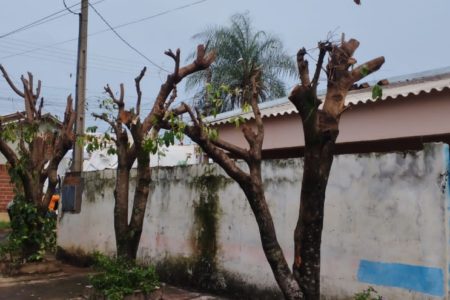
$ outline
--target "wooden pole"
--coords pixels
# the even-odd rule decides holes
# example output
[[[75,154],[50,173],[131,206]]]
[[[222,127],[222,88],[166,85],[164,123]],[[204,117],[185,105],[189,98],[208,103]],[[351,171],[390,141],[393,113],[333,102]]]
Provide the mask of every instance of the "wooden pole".
[[[84,135],[85,125],[85,108],[86,86],[87,56],[87,47],[88,25],[88,16],[89,0],[81,0],[81,9],[79,25],[78,55],[77,62],[76,92],[76,110],[77,116],[76,118],[75,129],[77,140],[74,145],[72,168],[72,172],[81,172],[83,169],[83,160],[84,148],[82,144],[78,142],[78,138]]]

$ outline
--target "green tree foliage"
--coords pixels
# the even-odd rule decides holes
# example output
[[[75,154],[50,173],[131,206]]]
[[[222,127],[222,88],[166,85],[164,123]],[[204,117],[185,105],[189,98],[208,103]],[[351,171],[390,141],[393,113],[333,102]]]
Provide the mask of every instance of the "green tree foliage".
[[[206,100],[208,96],[208,86],[213,86],[214,90],[218,90],[222,86],[226,86],[230,89],[223,95],[225,100],[221,106],[221,112],[237,108],[243,105],[245,100],[250,98],[246,95],[251,93],[251,77],[257,68],[261,70],[260,95],[260,102],[286,96],[286,87],[282,79],[291,76],[296,76],[296,70],[295,63],[291,57],[287,55],[279,38],[263,31],[258,31],[253,28],[248,14],[237,14],[230,17],[230,26],[217,26],[209,28],[193,37],[208,44],[209,49],[216,51],[217,58],[210,68],[189,77],[186,84],[187,89],[199,88],[196,97],[199,104],[206,114],[212,114],[210,103]]]

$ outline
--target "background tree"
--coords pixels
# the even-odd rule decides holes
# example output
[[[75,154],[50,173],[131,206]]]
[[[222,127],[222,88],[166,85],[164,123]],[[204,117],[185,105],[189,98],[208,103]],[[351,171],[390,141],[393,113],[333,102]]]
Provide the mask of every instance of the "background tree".
[[[248,14],[235,14],[230,19],[231,25],[212,27],[194,36],[194,38],[208,44],[210,48],[216,50],[217,58],[208,70],[199,72],[187,78],[187,89],[200,88],[200,92],[196,96],[200,107],[208,112],[209,108],[205,91],[206,84],[210,84],[216,89],[225,84],[231,91],[224,100],[221,110],[225,111],[240,107],[246,99],[251,99],[251,77],[257,69],[261,69],[261,78],[259,90],[259,101],[284,97],[286,93],[286,87],[282,79],[287,76],[295,76],[296,69],[294,60],[284,51],[282,42],[278,38],[263,31],[257,31],[253,28]]]
[[[162,84],[151,110],[145,118],[141,121],[141,100],[142,96],[140,83],[145,73],[145,67],[135,80],[137,95],[136,106],[129,109],[125,109],[125,93],[123,84],[120,85],[120,92],[118,98],[107,84],[105,90],[111,99],[110,103],[116,111],[115,116],[106,113],[93,115],[109,124],[113,136],[106,135],[106,139],[114,142],[116,148],[109,151],[117,154],[118,160],[117,173],[114,194],[115,201],[114,214],[114,226],[116,239],[117,255],[129,259],[135,259],[139,245],[151,181],[150,153],[155,154],[162,144],[168,145],[173,144],[177,133],[166,131],[163,136],[158,135],[160,129],[157,125],[159,120],[163,118],[176,97],[176,86],[182,79],[191,74],[208,68],[214,59],[214,53],[206,54],[204,45],[198,45],[196,59],[185,67],[180,67],[180,49],[174,53],[170,50],[164,53],[175,61],[174,72],[168,75],[166,81]],[[130,170],[137,160],[136,188],[135,189],[130,221],[128,221]],[[89,146],[92,151],[101,147],[101,142],[94,138],[90,140]]]
[[[29,72],[27,78],[21,76],[22,89],[18,88],[13,82],[4,68],[0,64],[0,70],[6,81],[14,92],[24,100],[25,112],[19,112],[20,121],[4,123],[0,117],[0,151],[7,160],[10,168],[10,172],[17,185],[17,192],[23,193],[25,201],[37,208],[39,215],[43,216],[47,213],[49,203],[58,183],[57,172],[58,166],[65,154],[72,148],[75,138],[73,127],[75,116],[72,106],[72,99],[69,94],[63,121],[55,124],[56,128],[50,126],[45,128],[46,121],[42,111],[45,101],[40,97],[41,85],[39,80],[35,90],[33,75]],[[26,252],[31,253],[37,250],[38,245],[32,240],[28,240]],[[23,224],[30,226],[36,226],[37,231],[42,224]],[[47,188],[43,189],[46,181],[48,182]]]
[[[356,40],[344,41],[338,45],[327,42],[319,43],[319,55],[316,69],[311,81],[308,68],[308,63],[304,58],[306,50],[302,49],[298,52],[297,61],[301,84],[294,88],[289,98],[297,108],[302,119],[306,142],[304,162],[304,169],[300,205],[300,212],[294,234],[295,257],[292,270],[289,266],[278,241],[272,216],[265,198],[261,173],[262,145],[264,137],[264,129],[261,114],[257,104],[260,93],[262,73],[256,69],[251,78],[251,97],[247,99],[253,111],[255,122],[254,126],[244,124],[240,126],[249,148],[242,148],[220,139],[214,129],[204,122],[201,114],[184,103],[170,113],[175,115],[188,114],[193,122],[183,128],[184,132],[203,149],[206,154],[222,167],[229,176],[237,182],[244,192],[256,219],[264,252],[277,282],[286,299],[301,299],[316,300],[320,299],[320,250],[326,186],[333,158],[333,152],[338,132],[339,119],[344,110],[345,98],[350,87],[357,81],[380,68],[384,61],[382,56],[353,69],[356,61],[352,56],[359,44]],[[322,102],[317,97],[317,87],[324,60],[328,53],[328,64],[326,69],[327,81],[327,92],[323,108],[319,108]],[[248,167],[243,168],[232,158],[241,158]],[[177,129],[167,121],[162,125],[167,128]]]

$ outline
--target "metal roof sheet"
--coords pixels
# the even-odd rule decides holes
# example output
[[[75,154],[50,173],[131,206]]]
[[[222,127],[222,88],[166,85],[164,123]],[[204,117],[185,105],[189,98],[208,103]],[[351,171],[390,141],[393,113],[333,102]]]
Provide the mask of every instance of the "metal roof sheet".
[[[358,105],[391,99],[396,99],[399,97],[406,97],[409,95],[417,95],[421,93],[429,93],[433,91],[441,91],[445,89],[450,89],[450,68],[443,69],[389,79],[390,84],[383,86],[383,94],[381,98],[376,99],[372,99],[372,88],[370,87],[365,89],[350,91],[347,96],[345,102],[346,106]],[[270,117],[289,115],[293,113],[298,113],[293,104],[286,97],[275,100],[266,102],[259,104],[261,112],[263,118]],[[216,116],[217,118],[209,117],[205,120],[211,124],[217,125],[230,123],[234,117],[240,116],[246,120],[253,119],[253,112],[244,113],[240,109],[223,113]],[[324,96],[325,92],[319,93],[319,98]]]

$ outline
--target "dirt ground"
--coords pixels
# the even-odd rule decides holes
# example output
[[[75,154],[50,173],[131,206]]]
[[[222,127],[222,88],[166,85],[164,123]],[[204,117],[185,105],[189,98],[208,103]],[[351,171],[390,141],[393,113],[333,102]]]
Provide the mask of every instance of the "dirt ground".
[[[11,277],[5,277],[0,274],[0,300],[77,300],[86,299],[86,287],[88,284],[88,275],[93,271],[88,268],[79,268],[69,265],[61,263],[53,259],[49,259],[55,272],[47,274],[34,274]],[[162,284],[162,299],[166,300],[226,300],[226,299],[206,294],[184,290],[171,286]],[[4,242],[8,234],[8,230],[0,230],[0,243]]]
[[[88,284],[88,274],[93,271],[88,268],[79,268],[68,265],[58,263],[59,270],[53,273],[43,275],[39,274],[24,275],[15,277],[2,277],[0,274],[0,300],[67,300],[77,300],[86,299],[86,287]],[[201,293],[189,291],[162,284],[162,299],[167,300],[225,300],[227,299]]]

